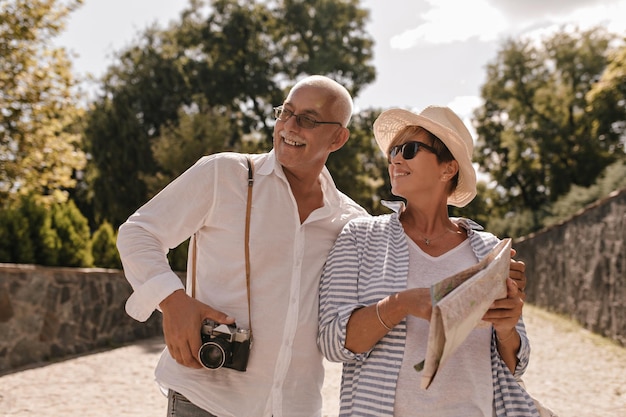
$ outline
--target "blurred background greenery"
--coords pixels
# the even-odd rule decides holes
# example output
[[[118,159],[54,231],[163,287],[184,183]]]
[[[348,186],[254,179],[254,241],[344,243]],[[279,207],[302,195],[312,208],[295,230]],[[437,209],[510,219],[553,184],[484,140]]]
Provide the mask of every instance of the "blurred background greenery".
[[[377,78],[373,60],[374,38],[365,30],[369,11],[357,0],[291,0],[263,1],[212,0],[208,9],[195,0],[167,28],[154,25],[140,32],[135,40],[115,54],[115,61],[98,81],[100,93],[87,100],[74,73],[68,52],[50,42],[62,32],[68,16],[83,4],[81,0],[0,0],[0,262],[37,264],[55,266],[120,267],[115,244],[117,227],[135,210],[203,155],[222,151],[255,152],[271,150],[272,107],[280,103],[295,80],[309,74],[325,74],[346,86],[355,97]],[[475,157],[480,175],[477,198],[464,209],[451,208],[451,214],[473,218],[500,237],[520,237],[570,217],[585,206],[626,185],[626,37],[599,27],[589,30],[563,31],[537,42],[524,38],[504,40],[486,68],[486,81],[481,90],[482,105],[476,109],[471,120],[476,133]],[[328,166],[339,188],[374,214],[387,213],[380,200],[391,199],[386,163],[373,138],[371,125],[382,109],[370,108],[354,114],[349,143],[329,158]],[[175,269],[185,270],[186,242],[168,254]]]

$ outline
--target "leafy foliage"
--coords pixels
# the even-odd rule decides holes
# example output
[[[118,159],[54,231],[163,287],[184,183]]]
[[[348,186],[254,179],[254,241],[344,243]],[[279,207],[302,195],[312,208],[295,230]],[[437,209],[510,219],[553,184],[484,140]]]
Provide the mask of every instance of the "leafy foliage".
[[[626,188],[626,161],[619,161],[607,167],[596,183],[588,187],[572,186],[571,190],[550,206],[547,213],[549,213],[543,221],[543,226],[549,226],[566,220],[590,204],[605,197],[615,190]]]
[[[373,42],[364,30],[367,11],[360,9],[358,1],[257,1],[211,0],[207,17],[202,2],[193,0],[181,15],[181,20],[163,31],[153,27],[143,33],[137,43],[120,53],[118,62],[110,67],[103,80],[102,93],[89,113],[85,135],[92,160],[87,178],[90,191],[83,193],[81,207],[92,205],[96,224],[106,218],[117,226],[167,181],[203,154],[218,151],[268,149],[271,145],[272,107],[282,102],[286,90],[300,77],[315,73],[325,74],[342,82],[355,94],[375,77],[371,63]],[[190,139],[180,143],[181,134]],[[180,144],[174,155],[167,155]],[[203,124],[201,117],[209,118]]]
[[[285,0],[277,2],[274,12],[277,24],[277,35],[274,40],[277,46],[277,55],[280,72],[285,74],[287,80],[293,80],[305,74],[326,74],[346,87],[354,97],[358,95],[362,88],[374,80],[376,72],[371,64],[373,41],[365,29],[365,23],[369,17],[369,11],[360,8],[360,0],[346,0],[342,1],[330,0]]]
[[[58,265],[58,251],[62,243],[56,231],[52,226],[49,208],[42,204],[33,196],[21,196],[0,210],[0,262],[23,263],[36,263],[44,265]]]
[[[179,114],[178,125],[172,124],[162,127],[160,135],[153,140],[151,148],[153,156],[160,170],[154,175],[140,175],[147,187],[148,195],[152,196],[197,161],[200,156],[221,152],[224,148],[247,153],[255,153],[263,149],[266,143],[253,137],[249,140],[245,139],[233,146],[229,146],[228,139],[231,129],[231,119],[226,115],[221,113],[214,107],[209,107],[203,97],[199,97],[194,108],[180,109]]]
[[[590,31],[572,33],[560,32],[538,45],[533,44],[530,40],[508,41],[488,68],[487,81],[482,89],[484,104],[474,113],[478,138],[475,156],[483,171],[487,173],[498,183],[496,207],[504,207],[506,212],[500,214],[506,219],[517,213],[527,212],[532,224],[531,230],[541,227],[542,212],[550,204],[569,191],[572,185],[589,187],[607,166],[624,156],[624,144],[614,123],[623,118],[624,97],[620,94],[608,95],[598,88],[594,96],[592,92],[609,67],[614,51],[610,46],[618,41],[618,37],[598,28]],[[603,101],[592,100],[602,95]],[[609,114],[604,114],[605,109],[613,109]]]
[[[460,208],[449,205],[449,215],[453,217],[463,217],[472,219],[491,232],[493,232],[492,226],[493,220],[504,216],[507,213],[499,210],[498,202],[500,197],[494,188],[490,188],[488,184],[480,180],[477,184],[477,195],[467,206]]]
[[[624,151],[626,147],[626,98],[626,45],[609,55],[609,63],[598,82],[587,92],[586,99],[589,104],[588,109],[592,117],[592,136],[603,142],[607,142],[607,148],[611,151],[619,153]]]
[[[91,247],[94,261],[93,265],[97,267],[121,269],[121,263],[119,255],[116,246],[116,233],[110,223],[104,221],[94,233],[91,239]]]
[[[68,196],[67,189],[75,186],[74,172],[84,167],[86,160],[83,152],[80,148],[80,137],[74,125],[83,112],[77,107],[78,98],[73,89],[76,83],[71,74],[71,66],[65,50],[51,47],[50,40],[62,30],[67,15],[80,4],[82,0],[59,1],[51,0],[3,0],[0,9],[0,107],[0,192],[0,201],[6,202],[20,195],[34,194],[38,198],[45,197],[51,201],[64,201]]]
[[[25,263],[30,264],[35,262],[35,251],[34,242],[31,238],[31,229],[27,213],[11,208],[3,208],[0,214],[0,262],[9,263]]]
[[[290,85],[307,74],[325,74],[345,85],[355,96],[376,77],[371,57],[373,42],[364,29],[369,16],[357,0],[190,1],[177,22],[165,29],[151,26],[119,54],[102,80],[102,95],[93,102],[84,120],[66,52],[52,47],[49,41],[62,30],[66,18],[83,0],[0,0],[0,183],[0,262],[36,263],[44,265],[93,266],[120,267],[115,244],[115,226],[201,156],[222,151],[259,152],[271,148],[272,107],[282,101]],[[476,160],[492,181],[478,184],[478,196],[465,209],[450,208],[451,215],[471,217],[500,236],[517,237],[566,219],[590,203],[626,185],[626,47],[622,38],[598,28],[589,31],[561,32],[534,44],[530,39],[507,40],[489,66],[482,92],[484,103],[474,114],[477,133]],[[327,165],[339,188],[375,215],[389,211],[380,202],[392,198],[386,160],[376,145],[370,127],[380,111],[371,108],[353,116],[349,143],[331,155]],[[186,269],[187,241],[167,254],[175,270]],[[85,214],[96,231],[91,237]],[[86,154],[92,159],[84,173]]]
[[[390,193],[390,184],[387,169],[387,161],[385,156],[378,147],[372,133],[372,125],[381,110],[366,110],[354,116],[349,127],[351,133],[348,142],[340,149],[329,156],[327,166],[336,183],[337,187],[346,193],[370,213],[379,214],[389,211],[381,204],[381,200],[393,199]]]
[[[37,264],[51,266],[75,266],[88,267],[92,265],[92,258],[90,244],[90,233],[86,219],[80,212],[72,200],[62,203],[54,203],[51,207],[44,204],[33,196],[23,196],[0,209],[0,262]]]
[[[93,258],[90,245],[90,232],[87,219],[81,213],[73,201],[70,200],[63,204],[56,204],[52,206],[51,214],[51,228],[55,230],[60,240],[61,244],[58,248],[58,265],[74,267],[88,267],[93,265]]]

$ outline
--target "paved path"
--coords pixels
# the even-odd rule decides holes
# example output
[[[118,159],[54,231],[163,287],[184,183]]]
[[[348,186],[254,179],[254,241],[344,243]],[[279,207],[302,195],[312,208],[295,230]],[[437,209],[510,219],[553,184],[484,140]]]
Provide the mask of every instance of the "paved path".
[[[98,417],[122,416],[127,417],[165,417],[166,399],[161,395],[152,379],[153,368],[163,347],[162,339],[157,338],[118,348],[14,373],[0,377],[0,417],[63,417],[67,416]],[[525,318],[533,350],[531,361],[525,380],[529,391],[564,417],[626,417],[626,350],[584,330],[573,323],[527,305],[525,309]],[[327,363],[327,375],[324,391],[324,416],[337,416],[337,402],[340,373],[340,366]]]

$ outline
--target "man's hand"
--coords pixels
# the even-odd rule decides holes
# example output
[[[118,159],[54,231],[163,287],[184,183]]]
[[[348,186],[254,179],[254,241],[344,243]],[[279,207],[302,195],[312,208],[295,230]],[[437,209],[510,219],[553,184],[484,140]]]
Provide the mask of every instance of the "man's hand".
[[[163,331],[166,345],[170,354],[179,364],[193,368],[203,368],[196,356],[201,345],[201,339],[200,335],[203,319],[210,319],[222,324],[233,324],[236,320],[189,296],[182,290],[178,290],[169,295],[159,304],[163,315]]]

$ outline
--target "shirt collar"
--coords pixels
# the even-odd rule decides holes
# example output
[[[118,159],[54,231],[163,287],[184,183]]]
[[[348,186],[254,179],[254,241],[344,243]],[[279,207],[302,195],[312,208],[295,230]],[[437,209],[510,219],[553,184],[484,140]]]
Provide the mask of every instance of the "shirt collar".
[[[256,167],[256,173],[260,175],[268,175],[274,171],[281,177],[285,178],[282,168],[278,163],[273,149],[268,153],[268,157],[260,162],[258,167]]]
[[[336,187],[331,175],[326,166],[324,166],[319,176],[324,197],[325,206],[329,203],[333,206],[338,203],[340,199],[339,192]],[[268,156],[256,169],[256,173],[259,175],[269,175],[273,172],[280,178],[287,182],[287,180],[282,166],[277,159],[273,148],[268,154]]]
[[[451,217],[450,219],[460,227],[464,228],[468,233],[468,235],[475,231],[479,231],[484,230],[483,226],[472,220],[467,218],[459,217]],[[382,200],[381,204],[399,214],[404,210],[405,206],[404,201],[398,200]]]

